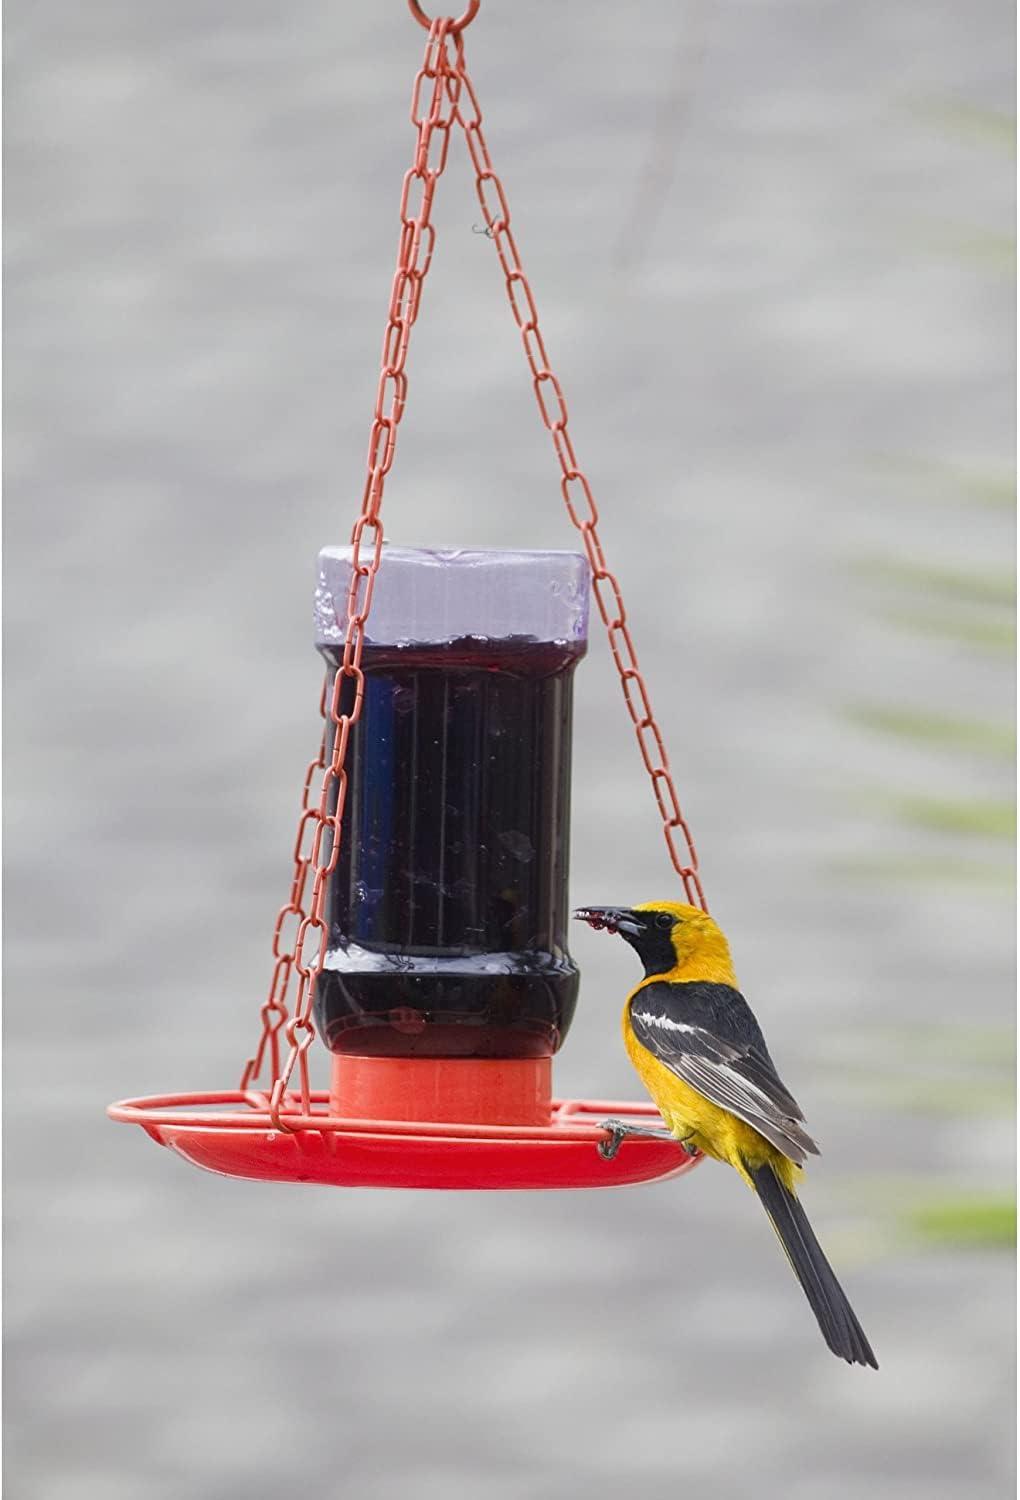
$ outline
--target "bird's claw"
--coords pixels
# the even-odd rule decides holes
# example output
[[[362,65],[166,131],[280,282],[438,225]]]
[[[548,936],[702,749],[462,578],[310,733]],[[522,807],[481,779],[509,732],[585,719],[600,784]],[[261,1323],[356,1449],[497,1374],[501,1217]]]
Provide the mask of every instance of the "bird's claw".
[[[619,1120],[609,1119],[600,1122],[601,1128],[609,1132],[609,1139],[599,1140],[597,1149],[603,1160],[610,1161],[614,1159],[629,1131],[627,1126]]]
[[[628,1124],[620,1120],[610,1118],[600,1122],[600,1128],[608,1133],[608,1139],[599,1140],[597,1148],[600,1156],[608,1162],[615,1158],[624,1140],[628,1138],[641,1138],[659,1141],[674,1141],[688,1158],[694,1159],[700,1155],[699,1151],[689,1138],[678,1138],[667,1130],[656,1129],[634,1124]]]

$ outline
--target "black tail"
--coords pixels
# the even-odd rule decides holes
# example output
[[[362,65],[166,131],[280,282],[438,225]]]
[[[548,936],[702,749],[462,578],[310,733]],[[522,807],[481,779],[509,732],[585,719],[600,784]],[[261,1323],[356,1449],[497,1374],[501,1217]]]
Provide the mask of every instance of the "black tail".
[[[786,1188],[769,1165],[747,1168],[759,1196],[813,1310],[827,1344],[833,1353],[849,1362],[878,1368],[873,1351],[842,1289],[817,1240],[798,1198]]]

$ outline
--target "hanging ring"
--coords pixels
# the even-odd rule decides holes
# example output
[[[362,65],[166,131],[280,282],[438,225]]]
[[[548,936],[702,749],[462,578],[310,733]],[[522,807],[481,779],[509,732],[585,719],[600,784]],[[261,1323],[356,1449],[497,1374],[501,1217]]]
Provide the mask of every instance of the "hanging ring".
[[[480,0],[469,0],[466,8],[459,18],[451,22],[448,30],[451,35],[455,35],[461,32],[474,18],[479,8]],[[418,0],[408,0],[410,12],[423,28],[430,31],[432,24],[431,19],[427,16]]]

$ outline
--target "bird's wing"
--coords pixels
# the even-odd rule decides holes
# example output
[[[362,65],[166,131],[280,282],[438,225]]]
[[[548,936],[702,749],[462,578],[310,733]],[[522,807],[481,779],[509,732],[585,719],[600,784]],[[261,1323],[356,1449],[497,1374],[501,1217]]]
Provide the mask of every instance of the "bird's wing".
[[[777,1074],[755,1018],[742,994],[726,984],[661,981],[639,987],[630,1000],[630,1019],[637,1040],[673,1073],[716,1105],[731,1112],[761,1134],[798,1166],[819,1150],[802,1125],[802,1111]]]

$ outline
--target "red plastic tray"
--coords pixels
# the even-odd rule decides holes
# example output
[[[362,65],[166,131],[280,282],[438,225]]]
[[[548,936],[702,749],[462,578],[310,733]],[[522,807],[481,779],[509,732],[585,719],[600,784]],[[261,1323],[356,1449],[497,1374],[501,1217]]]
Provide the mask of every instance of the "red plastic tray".
[[[624,1140],[615,1158],[607,1162],[596,1147],[607,1136],[598,1123],[608,1117],[647,1126],[660,1120],[652,1104],[611,1101],[554,1101],[551,1125],[534,1127],[461,1125],[343,1119],[326,1113],[327,1094],[312,1094],[312,1114],[301,1115],[297,1099],[281,1116],[290,1129],[274,1130],[264,1097],[232,1092],[157,1096],[123,1101],[108,1107],[111,1119],[141,1125],[150,1137],[197,1166],[224,1175],[252,1180],[325,1184],[333,1186],[452,1189],[570,1189],[626,1186],[680,1175],[698,1164],[676,1142],[636,1137]]]

